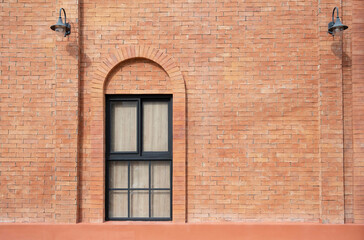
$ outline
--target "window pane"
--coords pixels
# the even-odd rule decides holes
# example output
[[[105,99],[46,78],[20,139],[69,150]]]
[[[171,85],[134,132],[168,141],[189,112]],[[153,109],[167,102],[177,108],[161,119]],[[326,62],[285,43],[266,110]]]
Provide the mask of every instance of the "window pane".
[[[149,162],[135,161],[136,162],[131,162],[130,170],[131,188],[149,188]]]
[[[143,102],[143,151],[168,151],[168,102]]]
[[[112,161],[113,162],[109,162],[109,187],[112,188],[128,188],[128,162]]]
[[[111,152],[124,151],[137,151],[137,101],[122,101],[124,102],[112,103],[111,106]]]
[[[170,186],[170,162],[162,161],[153,161],[151,164],[151,182],[152,188],[169,188]]]
[[[126,191],[117,190],[113,191],[110,191],[109,194],[109,211],[108,216],[112,218],[115,217],[128,217],[128,192]]]
[[[170,191],[162,190],[156,190],[152,191],[151,201],[152,201],[151,205],[152,207],[151,212],[151,216],[154,217],[170,217]]]
[[[149,191],[141,190],[132,190],[134,191],[130,191],[130,211],[131,217],[149,217]]]

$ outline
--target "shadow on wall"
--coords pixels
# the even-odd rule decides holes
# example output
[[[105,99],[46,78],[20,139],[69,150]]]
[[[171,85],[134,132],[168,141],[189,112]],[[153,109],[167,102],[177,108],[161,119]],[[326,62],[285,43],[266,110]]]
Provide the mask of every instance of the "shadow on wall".
[[[71,42],[66,46],[66,50],[69,54],[71,56],[75,58],[77,58],[77,57],[79,53],[79,48],[77,43],[75,42]],[[79,54],[83,57],[81,59],[83,67],[86,68],[90,66],[91,66],[91,60],[85,53],[81,53]]]
[[[343,51],[342,50],[342,42],[340,41],[338,42],[333,42],[331,45],[331,50],[335,56],[336,56],[343,59],[342,60],[343,67],[350,67],[352,62],[351,58]]]

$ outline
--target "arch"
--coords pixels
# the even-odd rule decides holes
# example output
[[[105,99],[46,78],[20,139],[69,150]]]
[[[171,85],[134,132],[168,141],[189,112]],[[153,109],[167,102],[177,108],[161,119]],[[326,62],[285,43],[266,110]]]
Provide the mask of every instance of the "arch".
[[[121,64],[122,62],[136,58],[144,58],[152,61],[159,65],[168,75],[172,86],[173,104],[173,198],[173,213],[172,211],[173,222],[186,222],[186,93],[184,79],[177,65],[171,57],[160,50],[147,46],[124,46],[119,49],[115,49],[102,61],[94,72],[91,87],[91,124],[92,124],[90,137],[91,151],[90,160],[94,166],[98,166],[105,169],[105,124],[104,120],[105,104],[105,84],[113,70]],[[160,93],[160,91],[156,92],[152,90],[141,90],[130,89],[121,91],[120,94],[149,94]],[[102,202],[98,203],[100,215],[105,216],[104,209],[104,196]],[[104,184],[98,191],[103,197],[105,194]],[[105,181],[105,171],[103,171],[102,177],[102,181]]]
[[[133,59],[125,60],[120,63],[109,73],[108,77],[104,83],[104,94],[113,94],[120,91],[127,89],[138,89],[146,91],[156,91],[156,93],[167,94],[172,94],[172,85],[169,77],[167,73],[160,65],[155,62],[145,58],[131,58]]]
[[[124,46],[119,49],[117,49],[110,53],[99,65],[94,74],[92,82],[92,93],[95,94],[102,92],[104,88],[104,83],[107,78],[112,70],[119,64],[124,61],[129,60],[135,58],[143,58],[148,59],[160,65],[163,69],[167,73],[171,80],[174,91],[179,92],[185,92],[185,85],[182,74],[173,59],[162,51],[151,47],[145,46]]]

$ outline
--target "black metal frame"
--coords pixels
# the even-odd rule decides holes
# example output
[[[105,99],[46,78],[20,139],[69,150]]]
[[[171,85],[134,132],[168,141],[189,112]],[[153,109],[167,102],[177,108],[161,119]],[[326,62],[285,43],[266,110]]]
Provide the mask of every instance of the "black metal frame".
[[[172,150],[172,95],[106,95],[106,121],[105,128],[106,140],[105,157],[106,161],[105,176],[106,176],[105,183],[105,217],[107,221],[111,220],[122,221],[172,221],[172,181],[173,177],[172,175],[173,171]],[[111,144],[111,104],[114,102],[119,102],[122,101],[137,101],[137,152],[111,152],[110,148]],[[143,132],[143,117],[142,104],[146,101],[164,101],[168,102],[168,152],[143,152],[142,148],[143,140],[142,134]],[[128,218],[117,218],[108,216],[109,211],[109,192],[113,190],[128,190]],[[170,217],[166,218],[159,218],[151,217],[151,194],[153,190],[170,190]],[[149,218],[133,217],[130,216],[130,190],[149,190]],[[132,161],[149,161],[149,188],[130,188],[130,166]],[[128,162],[128,188],[109,188],[109,162],[113,161],[121,161]],[[168,161],[170,164],[170,188],[151,188],[151,163],[154,161]]]

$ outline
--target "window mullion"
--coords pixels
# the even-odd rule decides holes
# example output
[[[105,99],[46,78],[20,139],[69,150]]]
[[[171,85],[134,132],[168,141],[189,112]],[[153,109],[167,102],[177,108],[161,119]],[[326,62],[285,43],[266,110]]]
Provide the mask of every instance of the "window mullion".
[[[168,135],[168,152],[172,157],[172,151],[173,147],[172,143],[173,135],[173,129],[172,120],[173,116],[172,109],[172,99],[170,99],[168,103]]]
[[[130,192],[130,161],[128,161],[128,202],[127,200],[128,204],[128,218],[130,218],[130,203],[131,199]]]
[[[142,103],[141,99],[138,99],[138,119],[137,117],[138,125],[138,131],[137,135],[138,139],[138,148],[140,158],[142,155]]]
[[[151,161],[149,161],[149,218],[151,218]]]

